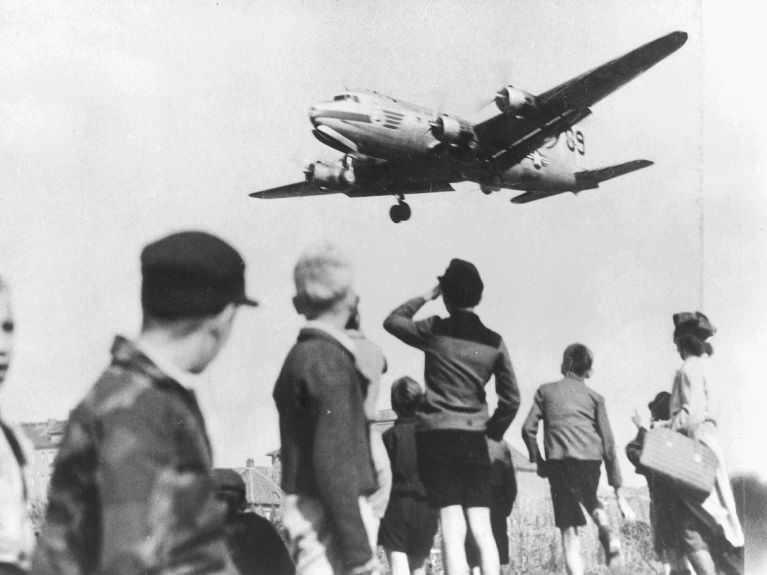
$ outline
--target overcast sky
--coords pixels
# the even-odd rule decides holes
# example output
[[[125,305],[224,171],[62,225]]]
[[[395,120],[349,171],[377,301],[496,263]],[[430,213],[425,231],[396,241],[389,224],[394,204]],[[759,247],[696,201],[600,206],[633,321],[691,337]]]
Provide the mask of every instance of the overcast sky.
[[[277,417],[271,395],[274,379],[301,323],[291,307],[291,268],[302,249],[322,239],[333,240],[355,260],[365,332],[382,346],[391,364],[380,407],[388,407],[388,382],[405,373],[422,379],[422,356],[383,332],[381,321],[399,303],[428,289],[454,256],[472,260],[487,284],[479,315],[507,340],[522,391],[522,407],[506,438],[520,448],[519,430],[537,385],[557,378],[562,349],[577,340],[596,351],[593,387],[604,395],[621,450],[634,434],[630,413],[670,386],[680,361],[671,342],[673,312],[702,309],[720,330],[712,341],[722,429],[733,470],[753,470],[767,426],[762,415],[766,312],[764,254],[765,113],[751,66],[761,31],[758,17],[693,2],[355,2],[59,2],[22,0],[0,3],[0,273],[11,283],[18,328],[17,353],[1,398],[4,417],[25,422],[65,417],[103,370],[114,333],[135,334],[140,323],[138,254],[145,243],[180,229],[204,229],[230,240],[246,257],[249,289],[264,305],[239,314],[232,342],[210,370],[211,382],[200,393],[219,465],[238,465],[278,447]],[[506,68],[514,84],[538,93],[675,29],[691,36],[683,48],[599,104],[580,126],[586,135],[586,167],[597,167],[645,157],[656,165],[576,196],[568,194],[523,206],[509,204],[510,191],[486,197],[470,184],[460,184],[456,193],[412,197],[413,219],[396,227],[387,217],[392,198],[351,199],[341,196],[267,202],[246,197],[248,192],[301,179],[296,161],[339,156],[313,139],[306,109],[347,87],[374,90],[427,106],[445,102],[445,110],[470,118],[476,102],[500,88],[499,68]],[[443,314],[441,303],[423,311]]]

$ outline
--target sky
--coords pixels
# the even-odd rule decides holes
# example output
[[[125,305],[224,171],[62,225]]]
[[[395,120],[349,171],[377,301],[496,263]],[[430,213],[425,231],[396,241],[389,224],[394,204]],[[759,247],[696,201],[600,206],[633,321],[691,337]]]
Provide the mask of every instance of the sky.
[[[749,59],[760,49],[758,15],[694,1],[414,2],[367,3],[341,0],[268,2],[66,2],[5,0],[0,6],[0,273],[11,285],[17,325],[17,351],[0,399],[4,418],[24,422],[66,417],[106,366],[114,334],[136,335],[139,326],[140,250],[147,242],[181,229],[202,229],[220,235],[238,248],[246,260],[248,289],[263,305],[240,311],[231,342],[209,370],[209,383],[198,390],[219,465],[243,465],[250,456],[260,463],[278,444],[277,415],[271,396],[273,382],[302,322],[292,309],[292,266],[303,249],[325,239],[336,243],[353,259],[365,332],[382,347],[390,363],[379,407],[388,408],[388,386],[405,373],[422,380],[422,355],[386,334],[380,324],[393,307],[430,288],[454,256],[475,262],[487,286],[478,314],[507,341],[520,386],[523,405],[506,438],[521,449],[520,427],[538,385],[557,378],[563,347],[578,340],[595,350],[595,372],[590,384],[604,396],[620,450],[635,435],[630,413],[670,386],[680,362],[671,340],[673,312],[700,309],[718,326],[713,362],[722,433],[732,471],[767,473],[760,439],[767,432],[761,358],[765,348],[766,287],[763,180],[765,175],[765,112]],[[394,198],[352,199],[342,196],[270,201],[249,199],[248,192],[301,180],[300,162],[339,156],[312,138],[307,109],[345,89],[370,89],[471,119],[476,104],[509,81],[536,94],[675,29],[690,34],[686,46],[594,107],[594,114],[578,126],[586,134],[586,167],[594,168],[639,158],[653,159],[656,165],[576,196],[567,194],[522,206],[509,204],[510,191],[484,196],[472,183],[459,184],[455,193],[412,196],[413,219],[395,226],[387,215]],[[423,315],[445,313],[438,301],[424,309]],[[629,466],[624,458],[624,476],[637,483]]]

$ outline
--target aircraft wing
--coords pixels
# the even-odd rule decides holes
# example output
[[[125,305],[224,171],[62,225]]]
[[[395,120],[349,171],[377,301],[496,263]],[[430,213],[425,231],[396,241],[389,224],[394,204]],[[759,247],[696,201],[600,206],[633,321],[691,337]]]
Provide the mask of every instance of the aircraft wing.
[[[333,190],[322,190],[310,183],[304,182],[295,183],[255,192],[249,194],[250,197],[265,199],[272,199],[298,197],[319,195],[323,195],[336,192]]]
[[[646,44],[624,55],[536,96],[538,111],[533,118],[521,118],[501,113],[475,125],[474,130],[482,146],[490,151],[494,167],[500,171],[507,169],[544,144],[546,140],[586,117],[590,112],[590,107],[675,51],[687,41],[686,32],[674,32]]]
[[[296,183],[251,193],[248,196],[263,199],[274,199],[324,195],[336,193],[342,193],[350,197],[367,197],[406,194],[443,192],[455,190],[450,183],[441,181],[417,182],[388,182],[377,185],[354,186],[341,190],[335,190],[331,189],[323,190],[310,183],[304,182]]]

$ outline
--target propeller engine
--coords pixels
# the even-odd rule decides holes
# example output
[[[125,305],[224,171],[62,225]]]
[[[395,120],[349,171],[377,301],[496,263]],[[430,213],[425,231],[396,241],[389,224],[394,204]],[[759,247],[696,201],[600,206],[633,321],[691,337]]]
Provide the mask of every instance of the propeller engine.
[[[465,147],[474,139],[474,134],[470,126],[457,119],[445,114],[441,114],[436,116],[430,123],[430,129],[433,136],[441,142],[460,147]]]
[[[350,158],[348,156],[339,162],[335,163],[328,163],[321,161],[311,163],[304,168],[305,180],[308,183],[312,183],[321,189],[336,190],[344,190],[354,185],[356,181],[356,175]]]
[[[529,118],[535,116],[538,110],[538,103],[536,98],[531,94],[515,87],[509,84],[500,89],[496,94],[494,98],[494,102],[499,110],[504,113],[510,113],[516,116]]]

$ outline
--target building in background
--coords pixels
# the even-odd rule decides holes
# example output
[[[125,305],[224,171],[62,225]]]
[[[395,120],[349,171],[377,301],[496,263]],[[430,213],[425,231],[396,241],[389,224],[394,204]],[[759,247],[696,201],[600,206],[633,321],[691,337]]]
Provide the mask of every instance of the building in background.
[[[275,517],[281,505],[283,492],[280,486],[279,473],[279,454],[272,457],[272,466],[255,466],[253,459],[247,459],[245,467],[237,467],[231,468],[243,478],[246,488],[246,498],[251,509],[271,520]]]

